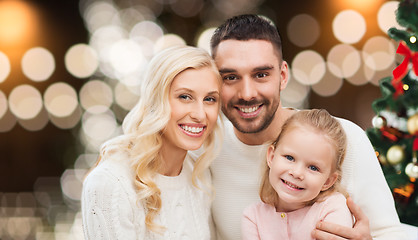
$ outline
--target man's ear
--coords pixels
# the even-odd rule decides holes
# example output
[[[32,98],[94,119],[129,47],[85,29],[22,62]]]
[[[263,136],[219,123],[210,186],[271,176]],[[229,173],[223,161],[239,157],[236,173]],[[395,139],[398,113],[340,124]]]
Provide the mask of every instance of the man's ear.
[[[281,90],[285,89],[288,83],[289,77],[289,68],[287,62],[283,60],[281,65],[280,72],[280,78],[281,76],[280,85],[280,90]]]
[[[333,186],[333,185],[336,181],[338,178],[338,174],[339,173],[335,172],[331,174],[323,185],[321,189],[321,191],[324,191],[328,189]]]
[[[272,161],[274,157],[274,153],[275,147],[272,145],[271,144],[267,150],[266,159],[267,157],[266,161],[267,159],[267,164],[269,167],[270,169],[272,162]]]

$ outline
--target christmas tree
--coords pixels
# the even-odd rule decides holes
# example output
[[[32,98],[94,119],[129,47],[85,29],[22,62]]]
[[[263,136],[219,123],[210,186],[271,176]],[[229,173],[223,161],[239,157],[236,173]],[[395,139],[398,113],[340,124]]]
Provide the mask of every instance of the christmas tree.
[[[417,161],[418,149],[418,47],[417,39],[418,35],[418,0],[401,0],[396,11],[396,19],[399,25],[406,28],[403,30],[394,28],[388,29],[388,35],[399,44],[396,53],[403,56],[402,62],[393,70],[393,75],[385,78],[380,81],[380,88],[382,97],[376,100],[372,103],[372,107],[376,114],[372,121],[373,127],[366,130],[368,136],[374,147],[389,186],[392,190],[396,206],[401,222],[413,225],[418,226],[418,165]]]

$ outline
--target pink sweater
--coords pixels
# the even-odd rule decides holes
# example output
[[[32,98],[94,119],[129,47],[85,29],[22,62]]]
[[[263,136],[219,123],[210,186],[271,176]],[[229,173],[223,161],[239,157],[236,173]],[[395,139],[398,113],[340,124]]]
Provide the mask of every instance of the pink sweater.
[[[277,212],[273,206],[264,203],[260,201],[246,208],[243,215],[242,222],[242,239],[247,240],[261,239],[263,240],[275,239],[287,240],[285,239],[300,240],[304,240],[313,239],[310,234],[319,220],[324,220],[346,226],[352,227],[353,221],[352,216],[347,206],[345,197],[339,193],[334,193],[323,201],[314,204],[291,212]]]

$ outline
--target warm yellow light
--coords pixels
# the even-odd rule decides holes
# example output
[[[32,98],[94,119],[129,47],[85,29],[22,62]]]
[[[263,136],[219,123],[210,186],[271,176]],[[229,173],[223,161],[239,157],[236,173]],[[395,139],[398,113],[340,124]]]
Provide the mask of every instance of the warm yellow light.
[[[413,43],[414,43],[418,40],[417,39],[415,36],[411,36],[410,38],[410,42]]]
[[[405,91],[409,90],[409,85],[405,84],[404,83],[403,88]]]
[[[15,1],[7,0],[5,1],[0,1],[0,45],[5,46],[13,44],[17,44],[23,41],[27,41],[28,38],[32,37],[33,31],[34,33],[36,23],[35,19],[35,15],[33,11],[28,4],[23,1]]]

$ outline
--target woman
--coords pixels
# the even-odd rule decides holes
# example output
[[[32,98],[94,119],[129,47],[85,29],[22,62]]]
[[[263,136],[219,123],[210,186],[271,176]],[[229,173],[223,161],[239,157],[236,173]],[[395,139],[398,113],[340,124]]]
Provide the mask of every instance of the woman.
[[[221,79],[212,58],[205,50],[192,47],[174,47],[161,52],[152,59],[141,87],[140,100],[123,121],[123,135],[109,141],[103,145],[97,166],[87,175],[83,186],[82,207],[84,234],[87,239],[210,239],[210,220],[211,188],[208,167],[213,157],[215,135],[221,134],[216,123],[219,113]],[[197,159],[192,159],[188,154],[188,150],[195,150],[204,144],[206,152]]]

